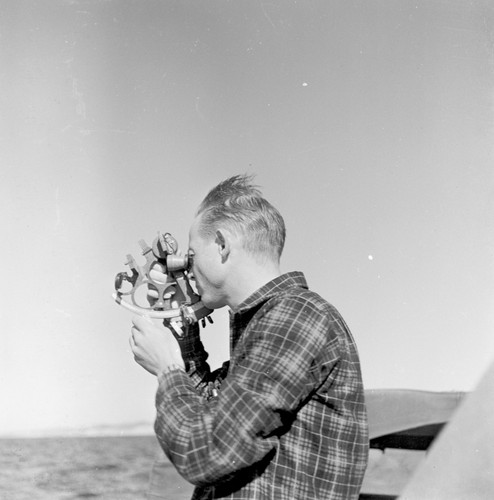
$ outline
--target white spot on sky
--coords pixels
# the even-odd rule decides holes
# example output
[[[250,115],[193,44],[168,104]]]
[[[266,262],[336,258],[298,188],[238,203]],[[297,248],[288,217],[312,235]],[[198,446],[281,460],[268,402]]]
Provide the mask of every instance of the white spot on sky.
[[[62,309],[56,308],[55,311],[61,315],[67,318],[71,318],[71,314],[68,312]]]
[[[302,85],[303,87],[307,87],[308,85],[308,83],[307,82],[303,82]]]
[[[373,255],[368,255],[368,260],[372,261],[374,259]]]

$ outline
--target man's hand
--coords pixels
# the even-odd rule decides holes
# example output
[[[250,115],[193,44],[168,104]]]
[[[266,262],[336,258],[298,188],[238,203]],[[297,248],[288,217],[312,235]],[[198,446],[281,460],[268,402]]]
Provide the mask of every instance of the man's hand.
[[[132,320],[133,324],[129,341],[133,352],[135,361],[153,375],[158,375],[164,370],[173,366],[177,366],[184,369],[185,367],[181,354],[180,347],[177,341],[171,333],[171,331],[160,323],[154,323],[151,319],[140,316],[134,316]]]

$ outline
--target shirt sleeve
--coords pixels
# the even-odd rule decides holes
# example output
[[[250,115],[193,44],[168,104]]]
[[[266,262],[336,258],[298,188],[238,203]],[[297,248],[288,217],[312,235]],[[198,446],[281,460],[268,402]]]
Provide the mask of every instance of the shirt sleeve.
[[[207,402],[199,397],[190,379],[181,371],[161,375],[156,399],[157,415],[155,430],[161,446],[182,476],[196,485],[212,484],[223,480],[236,471],[261,464],[277,446],[280,438],[289,428],[297,413],[320,383],[321,373],[328,374],[337,361],[336,341],[333,355],[324,361],[326,372],[318,364],[317,358],[325,340],[329,318],[308,301],[297,296],[270,300],[253,319],[236,349],[228,377],[224,380],[219,397]]]

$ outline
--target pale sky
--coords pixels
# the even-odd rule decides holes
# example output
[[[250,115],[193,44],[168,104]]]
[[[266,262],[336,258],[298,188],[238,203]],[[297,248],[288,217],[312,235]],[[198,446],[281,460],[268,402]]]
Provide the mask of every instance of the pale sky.
[[[490,1],[271,1],[52,1],[16,0],[0,5],[0,134],[2,259],[0,373],[0,435],[61,428],[81,430],[94,425],[153,421],[156,380],[134,362],[128,344],[131,315],[112,301],[113,281],[129,253],[139,256],[139,238],[151,242],[158,231],[171,232],[186,250],[188,229],[196,207],[210,188],[231,174],[254,173],[266,196],[284,214],[288,232],[283,271],[304,270],[310,286],[340,310],[358,343],[366,388],[415,388],[429,390],[472,390],[494,355],[494,173],[493,152],[494,10]],[[227,312],[215,311],[215,326],[206,328],[203,336],[215,368],[228,357]]]

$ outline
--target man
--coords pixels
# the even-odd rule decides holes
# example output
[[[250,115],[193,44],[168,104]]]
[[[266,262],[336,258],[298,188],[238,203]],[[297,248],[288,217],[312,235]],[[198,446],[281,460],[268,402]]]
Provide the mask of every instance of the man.
[[[358,353],[350,331],[336,309],[309,289],[301,272],[280,273],[280,260],[285,238],[284,220],[279,213],[262,195],[249,176],[234,176],[224,181],[210,191],[200,206],[190,231],[189,251],[193,274],[204,304],[213,309],[229,306],[231,316],[231,359],[215,372],[210,372],[197,328],[190,328],[179,342],[167,329],[135,316],[130,340],[136,361],[158,378],[155,431],[162,448],[181,475],[196,486],[192,499],[228,498],[237,500],[348,499],[357,498],[367,463],[368,449],[367,421]]]

